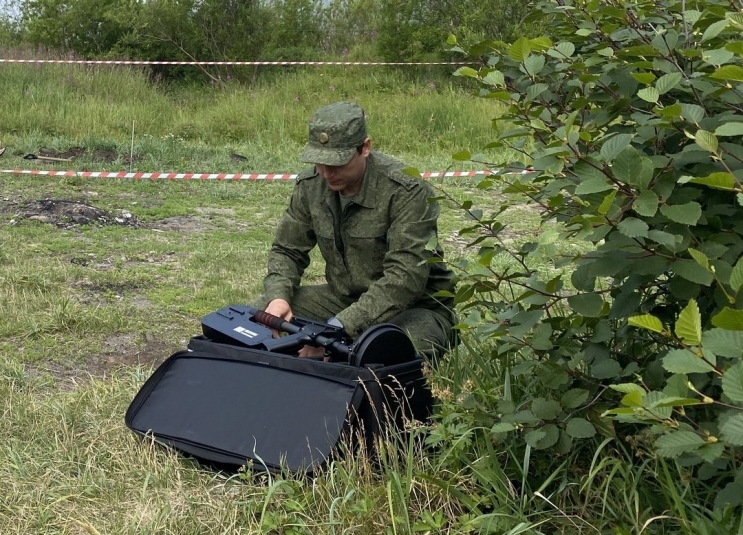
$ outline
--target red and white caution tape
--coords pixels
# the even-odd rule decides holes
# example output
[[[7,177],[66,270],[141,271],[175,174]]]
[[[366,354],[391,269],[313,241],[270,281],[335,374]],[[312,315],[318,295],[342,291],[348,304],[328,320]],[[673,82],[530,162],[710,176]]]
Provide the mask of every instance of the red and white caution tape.
[[[106,60],[44,59],[0,59],[0,63],[17,64],[67,64],[90,65],[164,65],[187,66],[386,66],[449,65],[453,66],[470,64],[473,62],[379,62],[357,61],[167,61],[133,60]]]
[[[154,172],[150,173],[140,172],[118,172],[76,171],[30,170],[16,169],[12,170],[0,170],[0,174],[29,175],[37,175],[57,177],[109,178],[143,180],[275,180],[295,180],[298,174],[252,173],[248,174],[240,173],[170,173]],[[456,177],[486,176],[493,173],[487,170],[477,171],[426,172],[421,173],[421,178]],[[523,174],[529,171],[524,171]]]
[[[155,180],[159,179],[170,180],[290,180],[296,178],[297,174],[271,174],[257,173],[251,174],[229,173],[170,173],[154,172],[150,173],[142,172],[106,172],[82,171],[25,170],[16,169],[14,170],[0,170],[0,173],[22,175],[39,175],[57,177],[111,178],[142,180]]]

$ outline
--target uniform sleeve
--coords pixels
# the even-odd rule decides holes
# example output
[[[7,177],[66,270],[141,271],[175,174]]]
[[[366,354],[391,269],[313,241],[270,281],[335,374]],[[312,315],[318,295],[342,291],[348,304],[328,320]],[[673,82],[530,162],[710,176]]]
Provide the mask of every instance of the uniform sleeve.
[[[429,188],[421,184],[393,199],[390,211],[390,225],[387,236],[388,249],[383,262],[383,276],[371,284],[366,292],[352,305],[340,312],[337,316],[351,336],[356,337],[371,326],[388,321],[399,313],[408,308],[423,296],[427,286],[431,265],[426,262],[432,254],[426,247],[430,240],[437,235],[438,204],[427,201],[431,195]]]
[[[294,189],[288,206],[280,221],[277,231],[268,256],[267,274],[264,280],[264,293],[268,302],[275,299],[283,299],[291,304],[294,291],[299,285],[302,276],[310,261],[310,252],[316,244],[316,237],[312,228],[311,219],[305,186],[302,182],[298,182]]]

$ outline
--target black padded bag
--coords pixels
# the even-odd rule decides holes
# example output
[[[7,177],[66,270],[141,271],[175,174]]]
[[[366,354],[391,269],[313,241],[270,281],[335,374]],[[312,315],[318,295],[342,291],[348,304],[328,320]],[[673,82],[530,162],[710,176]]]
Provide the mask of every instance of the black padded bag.
[[[156,440],[202,460],[226,468],[237,468],[251,461],[255,469],[276,472],[283,468],[295,473],[309,474],[321,467],[332,457],[343,437],[362,437],[365,447],[373,448],[374,437],[390,426],[401,426],[407,417],[425,421],[431,414],[432,397],[424,379],[421,359],[396,365],[360,368],[343,364],[329,363],[248,348],[216,343],[202,337],[194,337],[189,344],[189,351],[176,352],[156,370],[134,398],[125,416],[126,425],[139,435],[151,435]]]

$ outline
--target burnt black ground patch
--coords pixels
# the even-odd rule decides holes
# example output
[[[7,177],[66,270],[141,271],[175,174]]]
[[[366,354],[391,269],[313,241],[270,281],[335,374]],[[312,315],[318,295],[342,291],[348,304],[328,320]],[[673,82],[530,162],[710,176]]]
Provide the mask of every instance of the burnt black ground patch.
[[[81,201],[58,199],[41,199],[43,200],[29,201],[19,206],[19,217],[51,224],[61,228],[70,228],[82,225],[90,225],[105,226],[112,225],[139,228],[145,226],[135,215],[123,209],[120,213],[110,212]]]

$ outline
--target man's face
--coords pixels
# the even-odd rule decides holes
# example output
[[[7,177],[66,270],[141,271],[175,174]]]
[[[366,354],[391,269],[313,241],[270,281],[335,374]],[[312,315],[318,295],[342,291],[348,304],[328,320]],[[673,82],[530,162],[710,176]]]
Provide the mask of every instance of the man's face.
[[[328,186],[332,191],[336,191],[346,196],[355,195],[360,190],[366,168],[367,159],[370,152],[370,141],[367,137],[362,147],[361,152],[355,151],[350,161],[343,165],[339,166],[333,166],[321,164],[315,164],[316,169],[326,182]]]

